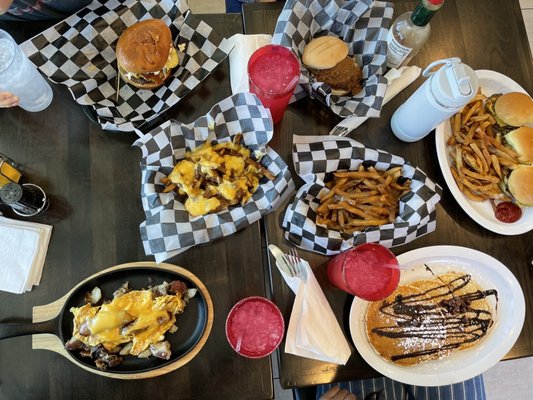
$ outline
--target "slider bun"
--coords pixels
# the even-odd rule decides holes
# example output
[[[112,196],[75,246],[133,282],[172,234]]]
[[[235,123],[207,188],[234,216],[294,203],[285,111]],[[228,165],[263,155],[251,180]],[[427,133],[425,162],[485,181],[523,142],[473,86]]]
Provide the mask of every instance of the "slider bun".
[[[519,92],[512,92],[502,95],[495,101],[495,112],[498,118],[507,125],[516,127],[528,124],[533,123],[533,101],[527,94]]]
[[[161,19],[149,19],[137,23],[127,28],[120,36],[116,48],[116,55],[118,63],[126,72],[139,73],[157,72],[163,68],[169,56],[170,49],[172,44],[172,36],[169,28]]]
[[[519,156],[519,162],[526,164],[533,164],[533,128],[525,126],[523,126],[508,133],[505,137],[506,140],[514,150]]]
[[[527,165],[522,165],[512,171],[508,179],[508,186],[509,190],[515,199],[520,205],[527,206],[533,206],[533,166]]]
[[[349,50],[348,45],[339,38],[331,36],[324,36],[312,40],[305,46],[302,58],[303,64],[310,68],[320,70],[333,68],[338,63],[348,56]]]

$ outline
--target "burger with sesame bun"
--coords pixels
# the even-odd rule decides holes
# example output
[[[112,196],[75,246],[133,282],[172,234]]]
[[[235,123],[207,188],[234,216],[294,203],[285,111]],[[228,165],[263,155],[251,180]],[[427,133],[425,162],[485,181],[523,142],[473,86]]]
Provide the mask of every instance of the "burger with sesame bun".
[[[362,74],[361,70],[353,58],[348,56],[349,50],[348,46],[345,42],[338,38],[333,36],[324,36],[312,40],[305,46],[302,57],[302,62],[319,82],[323,82],[329,85],[332,89],[332,94],[341,96],[350,94],[354,95],[358,93],[362,90],[361,80]]]
[[[120,36],[116,48],[116,54],[119,73],[123,80],[136,87],[143,89],[154,89],[160,87],[171,76],[171,69],[176,67],[179,63],[178,54],[172,43],[172,36],[169,28],[162,20],[156,19],[142,20],[127,28]]]

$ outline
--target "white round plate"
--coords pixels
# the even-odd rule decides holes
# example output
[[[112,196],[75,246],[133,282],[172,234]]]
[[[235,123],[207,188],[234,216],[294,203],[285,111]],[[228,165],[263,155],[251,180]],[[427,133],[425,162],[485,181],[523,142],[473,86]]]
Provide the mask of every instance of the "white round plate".
[[[468,349],[454,352],[450,356],[437,360],[432,360],[408,367],[396,365],[384,359],[376,352],[367,339],[365,323],[366,311],[369,303],[355,297],[350,310],[349,322],[352,339],[359,353],[370,366],[385,376],[403,383],[424,386],[439,386],[460,382],[478,375],[495,365],[509,352],[520,334],[525,319],[525,306],[524,295],[518,282],[512,273],[500,262],[487,254],[467,248],[455,246],[433,246],[410,251],[397,257],[400,264],[413,267],[402,271],[400,285],[416,280],[431,278],[433,274],[425,269],[426,264],[436,276],[449,271],[464,272],[470,274],[475,282],[484,289],[496,289],[498,293],[498,304],[493,296],[487,297],[492,308],[495,322],[485,337],[476,345]]]
[[[528,232],[533,229],[533,207],[522,207],[522,217],[517,221],[513,223],[503,223],[495,218],[493,209],[489,201],[480,202],[476,202],[469,199],[460,191],[450,171],[451,159],[449,155],[446,142],[451,135],[451,126],[448,119],[436,127],[436,147],[439,164],[448,187],[458,203],[469,216],[480,225],[491,231],[504,235],[516,235]],[[527,93],[521,86],[508,77],[497,72],[486,70],[476,70],[479,80],[479,84],[483,94],[489,96],[495,93],[506,93],[515,91]]]

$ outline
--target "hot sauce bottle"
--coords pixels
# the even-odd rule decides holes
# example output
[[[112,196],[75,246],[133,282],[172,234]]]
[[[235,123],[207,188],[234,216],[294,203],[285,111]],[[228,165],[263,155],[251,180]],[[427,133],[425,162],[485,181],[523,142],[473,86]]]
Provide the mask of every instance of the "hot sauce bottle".
[[[403,65],[407,65],[410,61],[418,52],[429,38],[430,32],[430,27],[429,22],[436,12],[442,7],[444,0],[421,0],[412,12],[406,12],[397,17],[390,29],[388,33],[387,42],[387,66],[390,68],[398,68]]]

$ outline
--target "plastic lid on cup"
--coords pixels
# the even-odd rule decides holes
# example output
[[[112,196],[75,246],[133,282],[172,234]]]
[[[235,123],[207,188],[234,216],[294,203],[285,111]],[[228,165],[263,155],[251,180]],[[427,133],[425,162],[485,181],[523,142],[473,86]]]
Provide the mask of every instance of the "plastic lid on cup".
[[[462,63],[458,57],[440,60],[430,64],[424,71],[424,76],[433,75],[430,87],[434,98],[437,103],[444,107],[455,109],[464,105],[474,97],[477,93],[479,85],[477,76],[473,69],[467,65]],[[435,73],[430,72],[432,68],[440,65],[441,66]]]
[[[283,338],[285,325],[281,312],[275,304],[266,298],[258,296],[251,296],[243,299],[236,303],[230,311],[227,317],[225,326],[226,336],[231,347],[239,354],[248,358],[261,358],[269,355],[278,348]]]

